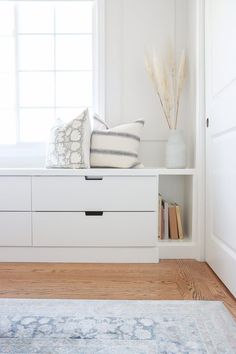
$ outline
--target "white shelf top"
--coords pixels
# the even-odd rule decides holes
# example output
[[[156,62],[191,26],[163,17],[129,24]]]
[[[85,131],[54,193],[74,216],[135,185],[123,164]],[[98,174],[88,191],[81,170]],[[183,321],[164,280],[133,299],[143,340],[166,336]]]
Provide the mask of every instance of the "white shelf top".
[[[195,169],[177,169],[155,168],[151,168],[129,169],[97,169],[92,168],[88,169],[62,169],[32,168],[0,168],[0,176],[84,176],[88,175],[93,176],[147,176],[170,175],[195,175]]]
[[[183,240],[170,240],[172,239],[166,240],[158,240],[157,243],[158,247],[168,247],[175,246],[180,247],[184,246],[189,247],[195,245],[195,243],[192,239],[188,238],[184,238]]]
[[[196,172],[197,171],[193,168],[177,169],[158,168],[156,168],[157,173],[160,175],[194,175]]]

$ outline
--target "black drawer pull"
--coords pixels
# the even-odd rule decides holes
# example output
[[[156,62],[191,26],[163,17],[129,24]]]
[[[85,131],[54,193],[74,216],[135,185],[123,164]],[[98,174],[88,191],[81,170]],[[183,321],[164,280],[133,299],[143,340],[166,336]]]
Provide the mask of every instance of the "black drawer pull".
[[[103,215],[103,211],[86,211],[85,214],[87,216],[102,216]]]
[[[103,180],[103,177],[101,176],[85,176],[85,180],[91,181],[98,180]]]

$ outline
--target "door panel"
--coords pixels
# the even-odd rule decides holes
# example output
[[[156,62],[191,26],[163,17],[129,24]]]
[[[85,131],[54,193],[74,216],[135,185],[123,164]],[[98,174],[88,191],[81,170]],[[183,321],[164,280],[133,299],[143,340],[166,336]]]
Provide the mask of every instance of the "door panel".
[[[235,239],[236,225],[234,212],[236,207],[235,202],[236,204],[236,177],[235,173],[236,169],[236,161],[235,157],[236,147],[236,132],[234,130],[213,138],[212,147],[214,151],[212,176],[213,188],[212,194],[213,202],[213,234],[233,250],[236,251],[236,244]]]
[[[236,295],[236,277],[235,273],[236,265],[236,217],[235,213],[236,207],[236,64],[236,24],[235,20],[236,6],[235,0],[206,0],[206,111],[207,115],[210,119],[210,125],[206,133],[207,143],[207,174],[206,178],[207,184],[206,188],[207,196],[207,201],[206,206],[207,210],[206,241],[206,260],[213,269],[233,294]]]
[[[212,38],[212,54],[213,62],[212,60],[213,80],[213,95],[215,95],[221,91],[225,87],[230,84],[232,80],[236,75],[236,68],[235,64],[236,60],[236,45],[234,29],[235,25],[236,3],[234,0],[211,0],[212,11],[210,15],[211,15],[212,28],[214,32]]]

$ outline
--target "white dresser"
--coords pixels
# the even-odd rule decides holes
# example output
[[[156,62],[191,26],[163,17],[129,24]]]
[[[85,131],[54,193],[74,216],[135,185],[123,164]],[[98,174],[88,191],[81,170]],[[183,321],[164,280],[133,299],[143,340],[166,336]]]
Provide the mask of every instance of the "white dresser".
[[[0,261],[73,262],[158,262],[157,233],[157,210],[158,180],[155,171],[151,169],[129,170],[94,169],[84,170],[53,170],[39,169],[31,170],[0,170]]]

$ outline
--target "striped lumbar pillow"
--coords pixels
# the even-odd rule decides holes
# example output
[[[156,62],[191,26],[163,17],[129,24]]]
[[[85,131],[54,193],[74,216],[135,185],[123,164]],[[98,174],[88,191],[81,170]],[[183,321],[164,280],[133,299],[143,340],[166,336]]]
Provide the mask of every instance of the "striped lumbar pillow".
[[[95,131],[100,130],[109,129],[109,127],[104,120],[103,120],[98,116],[100,115],[94,114],[93,119],[93,128]]]
[[[91,141],[91,150],[90,159],[91,167],[98,168],[131,168],[138,167],[140,164],[138,160],[138,152],[140,144],[140,138],[144,123],[144,120],[139,120],[112,128],[108,128],[106,124],[98,116],[94,116],[94,125],[95,129],[92,134]],[[101,130],[97,130],[98,124]]]

